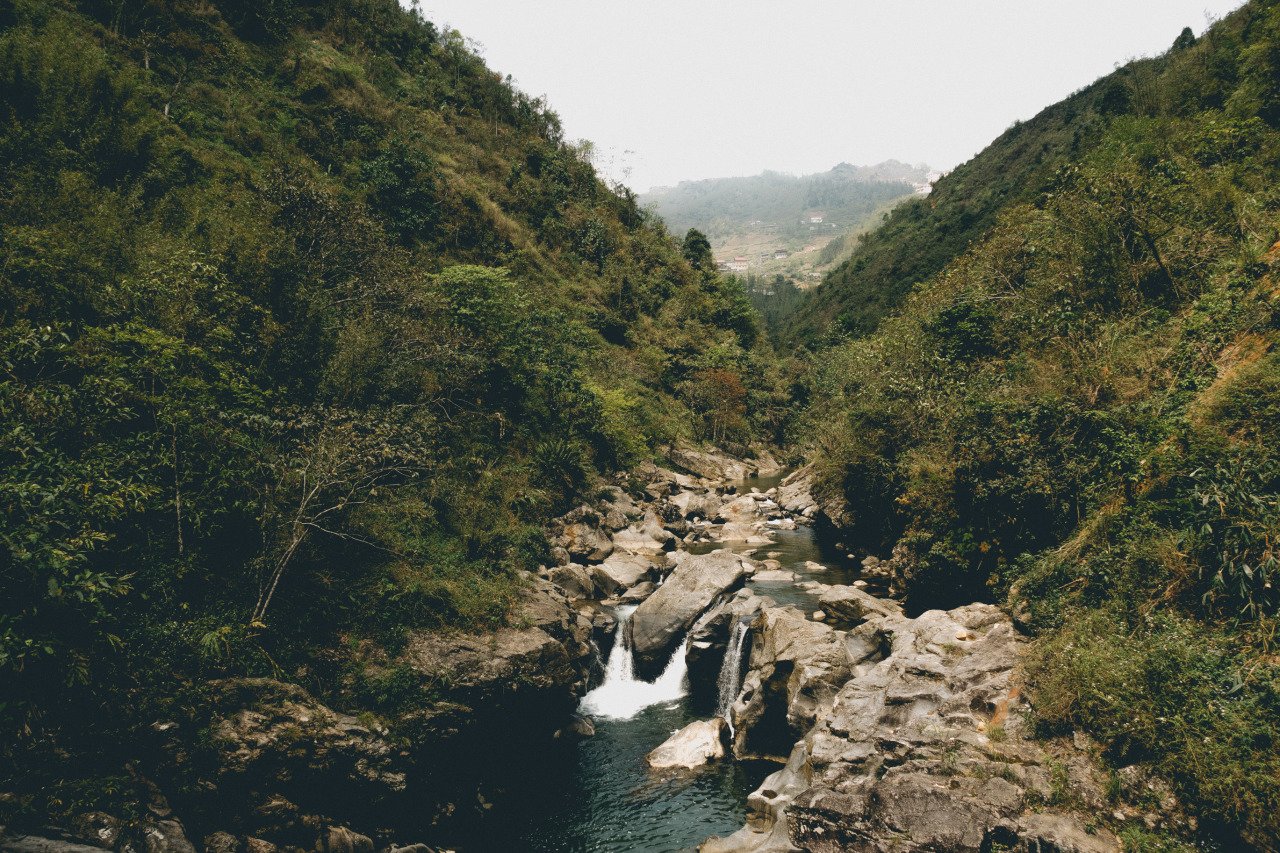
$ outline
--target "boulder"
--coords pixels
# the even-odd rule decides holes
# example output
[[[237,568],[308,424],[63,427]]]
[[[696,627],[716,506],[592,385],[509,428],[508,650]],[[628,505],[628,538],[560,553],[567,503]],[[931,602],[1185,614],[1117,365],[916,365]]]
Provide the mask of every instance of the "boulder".
[[[655,567],[654,558],[645,555],[622,553],[613,554],[601,564],[592,568],[594,578],[598,586],[606,595],[613,596],[634,586],[651,575]]]
[[[237,838],[229,833],[222,831],[207,834],[203,841],[204,853],[241,853],[243,846]]]
[[[320,836],[316,848],[316,853],[374,853],[374,843],[369,837],[355,832],[345,827],[331,827]]]
[[[596,585],[594,579],[594,573],[582,565],[572,563],[567,565],[554,568],[548,573],[548,579],[557,586],[571,599],[588,599],[596,596]]]
[[[665,529],[661,519],[654,512],[646,512],[642,520],[616,532],[613,537],[612,544],[614,548],[633,555],[659,556],[676,547],[675,535]]]
[[[187,838],[183,824],[174,818],[150,822],[145,825],[142,832],[145,853],[196,853],[195,847]],[[361,853],[372,853],[371,849]]]
[[[16,853],[102,853],[104,848],[57,838],[20,834],[5,834],[0,826],[0,850]]]
[[[658,589],[636,609],[629,623],[632,645],[639,670],[652,673],[662,665],[670,651],[703,612],[713,605],[718,597],[741,586],[746,576],[744,560],[726,549],[703,555],[684,554],[672,573]]]
[[[766,569],[755,572],[752,576],[753,583],[790,583],[795,581],[796,575],[790,571],[779,569]]]
[[[646,760],[652,769],[669,769],[676,768],[693,769],[723,758],[726,753],[723,741],[725,722],[722,718],[718,718],[690,723],[648,754]]]
[[[620,597],[620,601],[624,604],[637,604],[642,602],[652,595],[659,587],[651,581],[643,581],[630,589]]]
[[[774,600],[758,595],[747,587],[739,590],[727,600],[709,610],[700,617],[689,631],[686,643],[686,661],[691,694],[698,700],[715,700],[718,688],[717,681],[730,640],[731,628],[735,623],[756,613],[763,608],[774,606]]]
[[[859,624],[874,616],[900,616],[903,610],[898,603],[891,600],[878,598],[855,586],[831,586],[821,585],[812,590],[818,597],[823,611],[834,620],[851,626]]]
[[[584,505],[577,508],[558,519],[552,526],[552,545],[563,549],[573,561],[588,563],[598,562],[606,558],[613,550],[614,546],[608,534],[603,528],[604,520],[598,512]]]

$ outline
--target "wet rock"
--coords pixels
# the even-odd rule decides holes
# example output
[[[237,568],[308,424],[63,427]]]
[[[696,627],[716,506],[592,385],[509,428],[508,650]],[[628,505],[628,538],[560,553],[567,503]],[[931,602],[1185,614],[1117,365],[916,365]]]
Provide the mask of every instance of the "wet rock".
[[[684,554],[673,572],[651,597],[638,606],[629,623],[633,648],[639,669],[651,673],[662,666],[671,650],[702,613],[712,606],[718,597],[741,586],[746,575],[743,559],[728,551],[722,550],[703,555]]]
[[[760,583],[790,583],[795,581],[796,575],[790,571],[779,569],[770,570],[766,569],[753,573],[752,578],[753,582]]]
[[[723,741],[724,719],[717,717],[710,720],[696,721],[684,727],[647,755],[646,760],[651,768],[658,769],[685,768],[693,769],[723,758],[726,753]]]
[[[766,596],[761,596],[749,589],[740,589],[727,600],[709,610],[698,619],[688,633],[686,659],[690,690],[695,699],[715,698],[718,677],[734,624],[755,614],[765,607],[774,607],[774,601]]]
[[[596,733],[596,729],[592,718],[588,716],[579,714],[575,714],[567,725],[557,733],[557,737],[567,736],[577,738],[593,737]]]

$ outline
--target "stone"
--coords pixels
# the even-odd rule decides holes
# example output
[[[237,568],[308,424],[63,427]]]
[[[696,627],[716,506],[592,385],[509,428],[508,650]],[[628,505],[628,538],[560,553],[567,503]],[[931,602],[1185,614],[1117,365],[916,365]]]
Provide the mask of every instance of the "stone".
[[[652,769],[669,769],[676,768],[693,769],[723,758],[726,754],[723,739],[725,722],[720,716],[710,720],[696,721],[684,727],[647,755],[646,760]]]
[[[816,610],[811,614],[811,618],[815,621],[824,621],[827,619],[827,615],[824,611],[820,610]]]
[[[624,604],[637,604],[644,601],[649,597],[658,589],[657,585],[650,581],[643,581],[628,590],[620,597],[620,601]]]
[[[124,823],[119,819],[103,812],[90,812],[79,816],[73,821],[74,833],[76,837],[90,844],[107,849],[114,849],[120,843],[124,833]]]
[[[638,606],[629,623],[632,646],[639,669],[652,673],[666,662],[666,656],[702,613],[712,606],[718,597],[741,586],[746,577],[746,566],[740,557],[725,549],[702,555],[684,554],[671,574],[655,593]]]
[[[902,608],[894,601],[878,598],[854,586],[818,586],[811,591],[817,595],[822,608],[831,618],[842,623],[857,625],[872,616],[902,615]]]
[[[612,547],[629,554],[642,555],[653,557],[659,556],[676,547],[676,537],[663,526],[662,520],[653,512],[647,512],[642,520],[616,532],[613,536]]]
[[[774,570],[763,570],[755,572],[752,576],[752,581],[756,583],[790,583],[795,581],[796,575],[790,571],[778,569]]]
[[[102,853],[104,848],[60,839],[40,836],[19,834],[5,834],[0,826],[0,850],[16,853]]]
[[[596,586],[592,572],[582,565],[572,563],[549,570],[548,579],[562,590],[571,599],[589,599],[595,597],[596,591]]]
[[[204,853],[241,853],[243,847],[238,839],[229,833],[222,831],[218,831],[205,836],[203,843]]]
[[[357,833],[346,827],[331,827],[321,835],[316,847],[316,853],[373,853],[374,849],[373,841],[367,836]]]
[[[245,847],[246,853],[277,853],[279,848],[274,844],[266,840],[254,837],[247,837],[245,843]]]
[[[196,853],[195,848],[187,838],[182,823],[173,817],[149,823],[144,826],[142,833],[143,842],[146,853]]]
[[[593,569],[597,584],[606,595],[614,595],[631,588],[643,580],[647,579],[654,571],[655,565],[653,558],[641,554],[615,553]]]

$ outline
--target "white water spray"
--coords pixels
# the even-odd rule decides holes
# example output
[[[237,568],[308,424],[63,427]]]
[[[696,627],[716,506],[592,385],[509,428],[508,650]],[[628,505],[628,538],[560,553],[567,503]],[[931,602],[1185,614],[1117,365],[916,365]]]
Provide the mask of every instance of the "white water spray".
[[[744,619],[737,619],[733,626],[717,682],[718,694],[717,715],[725,720],[732,736],[733,730],[731,709],[741,687],[743,656],[748,647],[745,641],[749,633],[749,622]]]
[[[626,629],[635,606],[619,607],[616,613],[618,621],[613,645],[606,665],[603,683],[582,698],[580,709],[583,713],[609,719],[623,720],[632,718],[648,707],[681,699],[686,694],[686,650],[683,640],[678,644],[661,675],[654,682],[647,682],[635,677],[633,654]]]

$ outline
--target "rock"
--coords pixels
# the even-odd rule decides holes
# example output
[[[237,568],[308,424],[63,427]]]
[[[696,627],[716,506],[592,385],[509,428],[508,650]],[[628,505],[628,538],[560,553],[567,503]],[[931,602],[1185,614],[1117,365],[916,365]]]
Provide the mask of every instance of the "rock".
[[[583,566],[571,563],[550,570],[548,579],[562,590],[571,599],[587,599],[595,597],[596,591],[596,586],[592,572]]]
[[[795,581],[796,576],[793,572],[779,569],[775,570],[764,570],[755,572],[752,576],[752,581],[756,583],[790,583]]]
[[[279,848],[274,844],[266,840],[254,837],[248,837],[245,841],[245,847],[246,853],[277,853]]]
[[[811,618],[815,621],[824,621],[827,619],[827,615],[824,611],[820,610],[816,610],[811,614]]]
[[[124,824],[120,819],[102,812],[90,812],[78,817],[73,821],[74,833],[77,838],[91,844],[107,849],[114,849],[120,842],[124,833]]]
[[[629,554],[657,556],[675,548],[676,544],[675,536],[663,526],[662,520],[653,512],[647,512],[642,520],[615,533],[612,542],[613,547]]]
[[[643,581],[634,587],[621,596],[620,601],[625,604],[638,603],[642,602],[652,595],[659,587],[651,581]]]
[[[170,818],[149,823],[143,828],[143,842],[146,853],[196,853],[195,848],[187,838],[183,826],[177,819]]]
[[[421,843],[417,843],[401,846],[393,846],[387,849],[386,853],[439,853],[438,849],[429,847]]]
[[[668,457],[673,464],[705,480],[717,482],[728,482],[744,480],[756,473],[756,467],[743,461],[715,451],[704,451],[681,445],[668,450]]]
[[[852,586],[818,586],[812,591],[818,595],[822,609],[836,621],[852,625],[858,624],[873,616],[901,615],[903,609],[895,601],[874,597],[862,589]]]
[[[631,588],[651,575],[655,567],[654,561],[651,557],[637,554],[615,553],[602,563],[593,568],[596,581],[602,591],[611,596]]]
[[[711,492],[703,492],[683,491],[669,497],[669,502],[681,516],[687,519],[712,516],[718,511],[720,503],[718,496]]]
[[[415,632],[410,634],[404,661],[430,679],[443,679],[449,686],[449,701],[470,706],[478,711],[508,713],[515,704],[572,708],[574,686],[585,682],[591,662],[592,621],[577,611],[556,586],[532,577],[511,617],[511,625],[492,632],[467,633],[444,631]]]
[[[557,736],[569,736],[580,738],[593,737],[596,733],[594,722],[592,718],[588,716],[579,714],[574,714],[569,724],[557,733]]]
[[[4,834],[0,827],[0,850],[16,853],[102,853],[104,848],[60,839],[40,836],[17,834]]]
[[[804,565],[806,572],[815,573],[820,573],[828,571],[828,567],[820,563],[813,561],[806,561]]]
[[[386,799],[405,790],[405,773],[398,763],[398,753],[383,735],[351,716],[331,711],[299,686],[262,678],[241,678],[210,682],[213,708],[210,743],[216,748],[216,769],[212,781],[227,792],[239,789],[277,792],[312,813],[325,813],[333,804],[327,793],[330,789],[348,792],[346,800],[360,810],[365,804]],[[160,821],[147,829],[147,849],[180,851],[190,847],[176,821]]]
[[[777,489],[775,499],[778,505],[789,512],[807,516],[811,516],[817,513],[817,504],[811,492],[812,488],[812,481],[810,476],[804,468],[786,478]]]
[[[717,717],[710,720],[692,722],[677,732],[647,755],[646,759],[650,767],[656,769],[686,768],[691,770],[709,762],[722,759],[726,754],[722,738],[725,723],[722,718]]]
[[[742,559],[725,549],[702,555],[684,554],[673,572],[653,595],[640,604],[629,622],[632,645],[639,669],[650,674],[663,665],[669,652],[700,615],[715,603],[718,597],[742,585],[746,572]]]
[[[316,853],[373,853],[374,849],[373,841],[368,837],[355,832],[346,827],[330,827],[320,838],[316,848]]]
[[[1085,805],[1087,813],[1040,815],[1028,812],[1029,804],[1050,800],[1056,759],[1023,728],[1019,693],[1011,678],[1022,641],[1008,617],[992,606],[977,604],[949,611],[930,611],[910,620],[884,601],[873,607],[859,596],[834,597],[861,611],[866,621],[848,632],[809,622],[807,632],[785,608],[762,611],[752,629],[756,634],[740,703],[735,705],[736,752],[742,756],[758,743],[777,743],[808,717],[814,720],[791,750],[786,770],[771,776],[751,798],[747,827],[729,838],[708,843],[707,850],[813,850],[976,851],[997,848],[1031,851],[1068,850],[1090,853],[1119,850],[1117,839],[1102,830],[1090,836],[1085,829],[1102,803],[1101,778],[1081,755],[1067,764],[1074,795]]]
[[[746,588],[739,590],[727,600],[709,610],[700,617],[689,631],[686,643],[686,663],[691,694],[698,700],[714,699],[718,690],[717,680],[730,639],[731,629],[735,623],[758,612],[761,608],[774,606],[774,600]]]
[[[851,675],[851,662],[844,635],[825,624],[808,620],[803,612],[787,607],[763,609],[752,622],[752,643],[748,668],[739,697],[731,709],[735,734],[734,752],[738,757],[785,758],[798,738],[814,725],[819,714],[829,709],[838,691]]]
[[[236,837],[227,832],[219,831],[205,836],[203,843],[205,853],[241,853],[243,847]]]
[[[574,561],[589,563],[599,562],[612,553],[614,546],[612,540],[602,528],[603,520],[599,513],[585,505],[577,508],[558,519],[552,526],[554,535],[552,544],[563,548]]]

